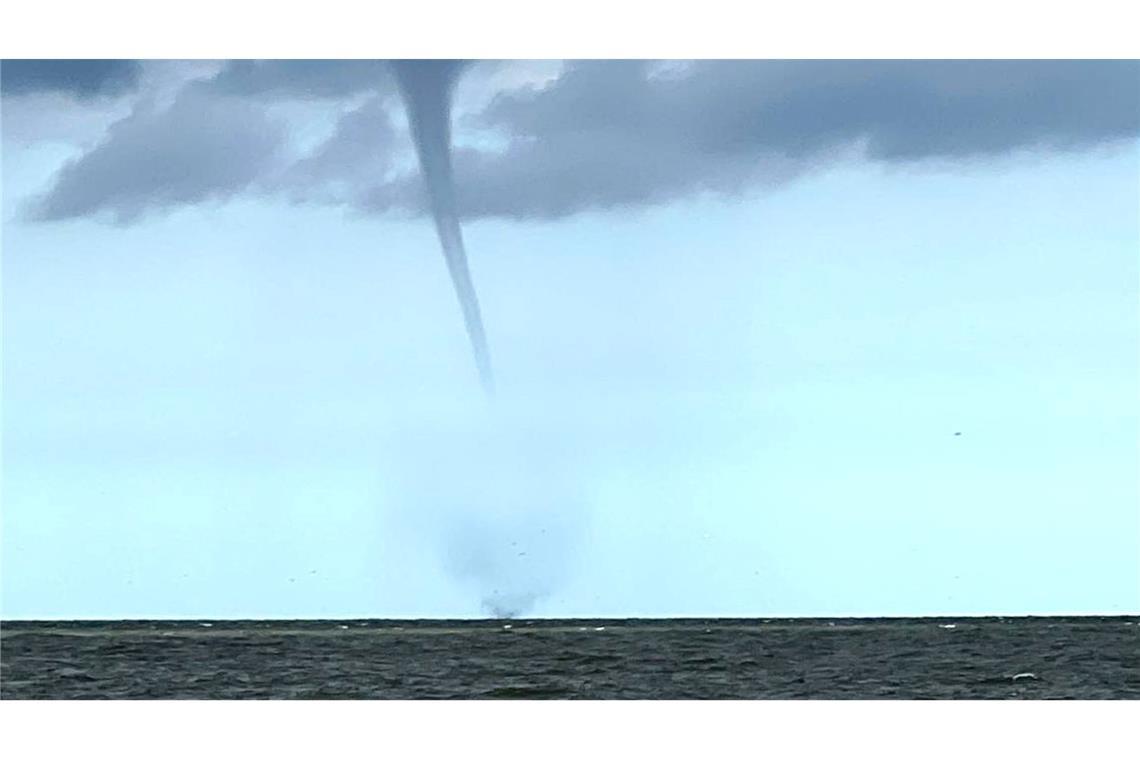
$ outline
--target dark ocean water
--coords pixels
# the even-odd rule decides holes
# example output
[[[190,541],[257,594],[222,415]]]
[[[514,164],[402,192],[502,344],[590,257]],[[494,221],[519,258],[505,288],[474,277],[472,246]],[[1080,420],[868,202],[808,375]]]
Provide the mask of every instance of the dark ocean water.
[[[949,699],[1140,698],[1140,617],[1058,618],[711,620],[315,621],[11,622],[0,625],[0,697],[7,699],[420,699],[424,698],[747,699]]]

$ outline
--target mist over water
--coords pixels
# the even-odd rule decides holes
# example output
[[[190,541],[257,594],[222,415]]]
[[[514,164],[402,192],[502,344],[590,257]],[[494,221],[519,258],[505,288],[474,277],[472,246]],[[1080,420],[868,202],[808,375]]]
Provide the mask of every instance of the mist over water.
[[[493,395],[494,383],[491,361],[477,296],[470,274],[456,204],[451,159],[451,103],[454,86],[464,66],[463,62],[444,60],[392,61],[393,68],[407,109],[410,126],[438,236],[460,305],[482,385],[488,396]]]
[[[393,527],[429,554],[483,614],[500,618],[518,617],[532,612],[567,582],[575,568],[587,522],[586,503],[590,469],[585,457],[553,442],[555,437],[531,423],[523,414],[513,414],[497,404],[494,416],[478,412],[451,418],[446,422],[419,421],[405,425],[387,468],[388,500],[387,511],[394,519]]]

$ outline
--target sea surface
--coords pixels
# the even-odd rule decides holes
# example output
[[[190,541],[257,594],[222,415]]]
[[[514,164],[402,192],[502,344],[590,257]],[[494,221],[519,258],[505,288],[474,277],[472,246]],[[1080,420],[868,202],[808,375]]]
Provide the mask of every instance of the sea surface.
[[[1021,699],[1140,699],[1140,617],[839,619],[436,620],[0,622],[0,698],[9,699]]]

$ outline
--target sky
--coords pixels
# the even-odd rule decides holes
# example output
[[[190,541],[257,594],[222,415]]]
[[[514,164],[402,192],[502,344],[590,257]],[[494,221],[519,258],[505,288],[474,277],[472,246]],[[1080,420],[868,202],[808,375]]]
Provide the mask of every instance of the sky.
[[[430,217],[398,88],[387,61],[3,61],[2,82],[3,451],[0,514],[0,614],[5,618],[629,616],[928,615],[1140,612],[1140,495],[1137,481],[1140,338],[1140,63],[1105,61],[479,61],[466,66],[453,97],[455,193],[496,375],[493,401],[483,393]]]

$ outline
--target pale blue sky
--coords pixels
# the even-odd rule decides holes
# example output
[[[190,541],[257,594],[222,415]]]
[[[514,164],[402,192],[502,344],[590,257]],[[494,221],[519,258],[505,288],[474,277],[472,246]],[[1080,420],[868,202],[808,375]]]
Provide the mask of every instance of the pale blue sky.
[[[265,192],[173,204],[121,225],[101,216],[32,222],[26,204],[50,186],[62,162],[90,150],[130,105],[5,98],[3,118],[3,481],[0,610],[4,617],[480,616],[486,599],[533,599],[533,615],[889,615],[1140,611],[1140,515],[1137,482],[1140,207],[1140,143],[1132,136],[1077,150],[1019,149],[985,157],[898,164],[844,152],[780,180],[713,195],[685,191],[641,205],[573,209],[572,214],[469,218],[464,231],[496,366],[499,395],[492,408],[482,397],[432,225],[422,217],[367,212]],[[296,128],[331,121],[318,102],[278,104]],[[67,107],[71,122],[38,127]]]

